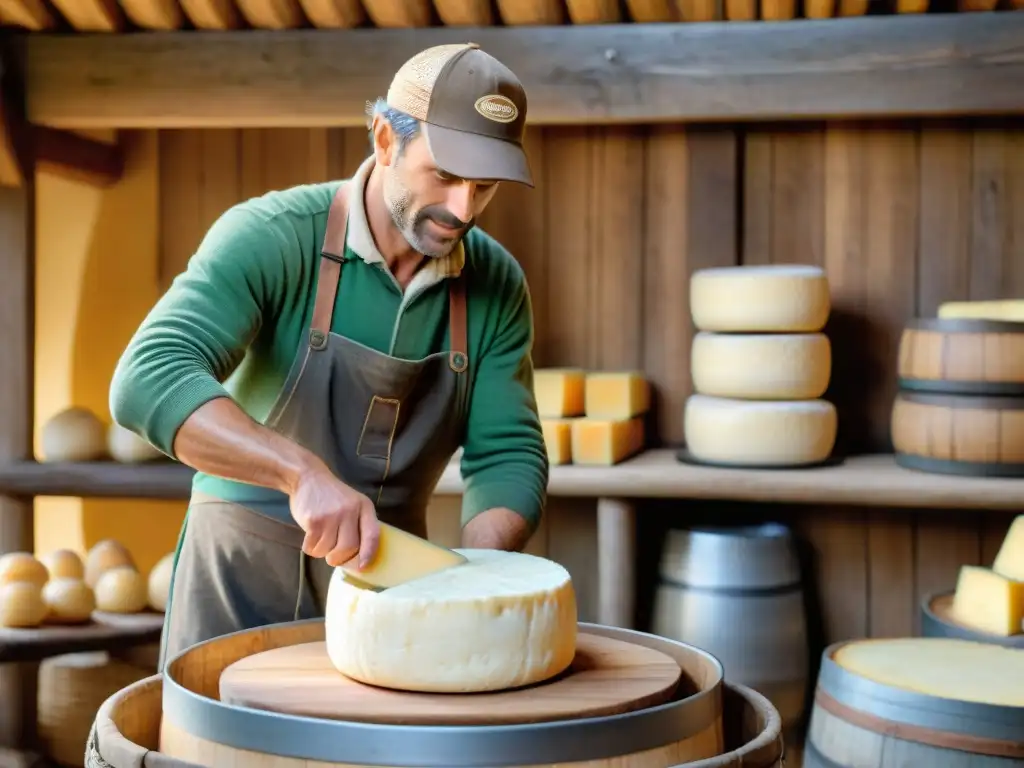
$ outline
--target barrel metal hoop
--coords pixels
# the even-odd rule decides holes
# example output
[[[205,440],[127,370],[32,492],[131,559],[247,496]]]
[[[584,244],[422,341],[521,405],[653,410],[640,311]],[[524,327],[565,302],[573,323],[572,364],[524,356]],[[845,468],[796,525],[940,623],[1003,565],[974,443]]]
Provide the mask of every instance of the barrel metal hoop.
[[[375,766],[407,766],[411,768],[507,768],[513,766],[581,762],[631,754],[661,747],[692,737],[709,726],[721,715],[723,671],[720,662],[711,654],[683,643],[643,633],[580,622],[580,630],[657,647],[684,647],[712,662],[718,671],[718,682],[709,689],[677,701],[629,713],[557,722],[492,726],[411,726],[328,720],[284,714],[227,704],[188,691],[169,675],[177,658],[166,667],[163,689],[163,716],[178,728],[193,736],[238,749],[301,759]],[[223,641],[230,635],[207,641],[201,645]],[[199,646],[194,646],[178,656],[183,657]],[[322,622],[316,619],[293,624]]]

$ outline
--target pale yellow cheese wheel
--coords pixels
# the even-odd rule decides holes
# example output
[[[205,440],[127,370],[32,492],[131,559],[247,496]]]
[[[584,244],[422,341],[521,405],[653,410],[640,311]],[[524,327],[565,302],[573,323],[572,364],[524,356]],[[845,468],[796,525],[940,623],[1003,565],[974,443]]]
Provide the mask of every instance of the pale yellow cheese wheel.
[[[71,549],[57,549],[40,558],[48,571],[50,579],[68,578],[73,579],[84,579],[85,568],[81,557]]]
[[[163,454],[148,442],[131,431],[114,422],[107,431],[107,449],[109,454],[115,461],[123,463],[138,463],[162,458]]]
[[[40,589],[49,580],[49,573],[45,565],[28,552],[12,552],[0,556],[0,585],[15,582],[30,582]]]
[[[148,600],[147,580],[132,567],[123,566],[114,568],[103,573],[98,580],[94,589],[97,609],[105,612],[127,614],[142,612],[146,607]]]
[[[43,599],[40,587],[31,582],[10,582],[0,586],[0,627],[15,628],[30,628],[37,627],[46,619],[48,612],[48,607]]]
[[[156,611],[165,612],[169,597],[174,560],[174,553],[172,552],[161,558],[150,572],[148,579],[148,606]]]
[[[94,593],[83,580],[72,578],[56,578],[48,582],[42,589],[42,597],[49,610],[48,622],[52,623],[69,624],[83,623],[89,620],[96,605]]]
[[[79,407],[71,407],[56,414],[44,424],[41,435],[41,439],[43,460],[47,462],[75,462],[100,460],[106,457],[106,430],[102,421],[93,413],[87,409]]]
[[[87,555],[85,566],[85,580],[88,585],[95,589],[96,584],[101,575],[108,570],[119,567],[126,567],[137,568],[129,551],[118,542],[111,539],[107,539],[99,542],[92,547]]]

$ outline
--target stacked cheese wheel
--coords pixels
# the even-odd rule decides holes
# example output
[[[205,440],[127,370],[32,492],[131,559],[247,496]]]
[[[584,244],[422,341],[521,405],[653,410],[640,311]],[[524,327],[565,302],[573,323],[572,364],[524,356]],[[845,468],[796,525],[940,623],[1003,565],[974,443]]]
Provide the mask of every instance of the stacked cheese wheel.
[[[164,556],[146,578],[140,574],[131,555],[124,546],[114,540],[102,540],[90,549],[84,561],[76,552],[66,549],[56,550],[39,559],[27,552],[15,552],[0,556],[0,628],[34,628],[44,624],[79,625],[90,621],[94,610],[125,614],[139,613],[149,608],[162,612],[167,602],[171,575],[172,555]]]
[[[615,465],[643,449],[645,441],[644,416],[650,408],[650,387],[644,376],[637,372],[590,372],[574,368],[552,368],[535,370],[534,387],[536,400],[550,463],[554,465],[573,463],[581,465]]]
[[[758,467],[788,467],[817,464],[829,458],[835,443],[838,416],[832,403],[820,399],[828,386],[831,370],[831,347],[822,331],[830,312],[829,286],[824,272],[819,267],[798,265],[772,265],[717,268],[695,271],[690,282],[691,315],[698,331],[692,345],[691,373],[696,394],[687,399],[684,417],[684,434],[689,455],[696,461],[720,465]]]

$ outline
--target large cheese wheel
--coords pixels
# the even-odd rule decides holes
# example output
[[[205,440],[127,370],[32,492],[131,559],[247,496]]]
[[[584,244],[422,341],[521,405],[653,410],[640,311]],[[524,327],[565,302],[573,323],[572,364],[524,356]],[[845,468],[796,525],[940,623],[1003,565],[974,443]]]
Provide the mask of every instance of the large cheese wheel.
[[[0,585],[0,627],[17,628],[30,628],[39,626],[46,618],[48,611],[48,607],[43,599],[40,587],[31,582],[19,581]]]
[[[109,427],[107,433],[107,449],[110,455],[115,461],[123,463],[137,463],[159,459],[164,456],[160,451],[148,442],[131,431],[114,422]]]
[[[844,644],[833,656],[835,663],[853,673],[882,684],[921,694],[962,701],[1024,708],[1024,651],[989,644],[949,638],[895,638],[863,640]]]
[[[49,579],[49,573],[45,565],[28,552],[12,552],[0,556],[0,585],[15,582],[28,582],[33,584],[40,589]]]
[[[938,307],[937,316],[944,319],[978,319],[1000,321],[1011,321],[1024,322],[1024,299],[1012,299],[1007,300],[952,302],[945,302]]]
[[[564,671],[574,659],[577,629],[576,599],[570,575],[559,563],[523,553],[469,549],[460,551],[469,562],[378,592],[359,588],[346,581],[344,572],[336,568],[329,587],[326,609],[326,644],[332,664],[342,673],[364,683],[394,689],[431,692],[474,692],[500,690],[543,681]]]
[[[99,460],[106,456],[106,431],[104,425],[96,415],[85,408],[71,407],[56,414],[44,424],[41,434],[41,443],[43,458],[45,462],[79,462]]]
[[[695,271],[690,279],[690,306],[693,321],[698,330],[722,332],[775,332],[780,333],[821,331],[830,313],[829,285],[824,272],[820,267],[805,265],[763,265],[713,268]]]
[[[695,459],[711,463],[740,466],[768,466],[781,467],[820,463],[828,458],[834,446],[838,424],[836,408],[829,402],[821,400],[791,401],[749,401],[694,395],[687,400],[684,416],[684,430],[687,449]]]
[[[731,398],[775,400],[801,400],[818,398],[827,390],[831,372],[831,349],[828,337],[821,333],[799,334],[728,334],[700,332],[694,338],[691,350],[691,372],[695,391],[701,394]]]

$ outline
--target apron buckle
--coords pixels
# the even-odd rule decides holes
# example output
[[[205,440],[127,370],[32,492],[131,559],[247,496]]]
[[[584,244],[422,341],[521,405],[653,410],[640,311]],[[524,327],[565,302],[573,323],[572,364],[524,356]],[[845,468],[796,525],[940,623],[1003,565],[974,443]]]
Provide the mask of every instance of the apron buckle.
[[[310,332],[309,341],[312,348],[317,350],[321,350],[325,348],[327,344],[327,336],[323,331],[316,329],[312,329]]]
[[[449,356],[449,361],[450,367],[454,372],[459,373],[464,372],[468,366],[467,356],[463,353],[459,351],[452,351]]]

